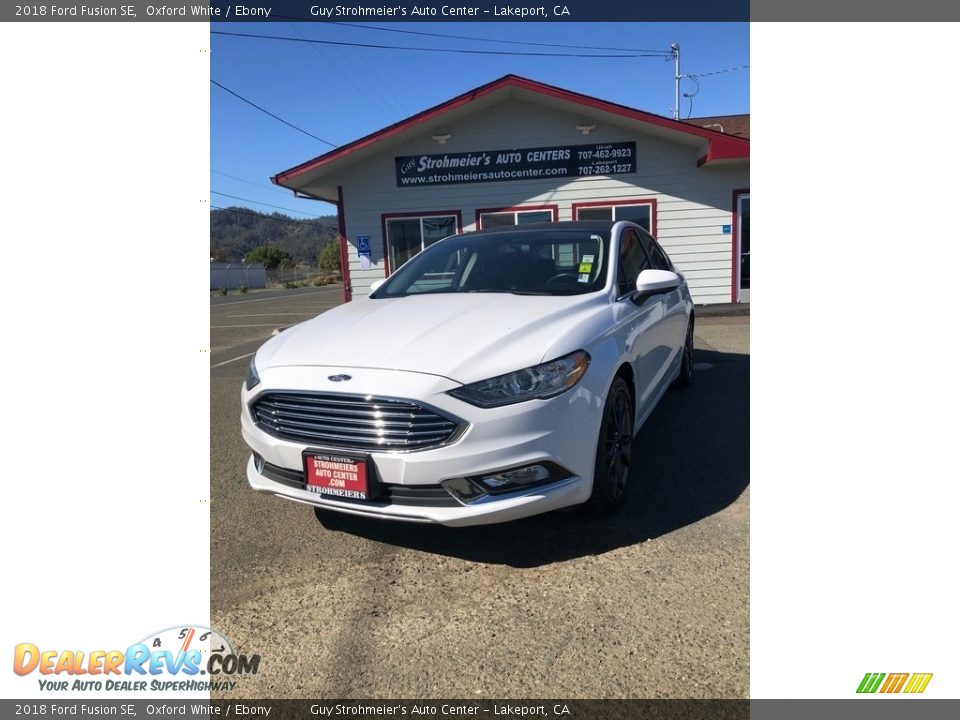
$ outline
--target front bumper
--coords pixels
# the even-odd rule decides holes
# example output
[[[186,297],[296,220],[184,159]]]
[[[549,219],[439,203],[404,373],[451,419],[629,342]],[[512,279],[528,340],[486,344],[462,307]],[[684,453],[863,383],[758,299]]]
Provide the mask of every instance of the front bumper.
[[[506,495],[490,495],[467,505],[438,507],[372,502],[366,503],[337,501],[306,490],[294,488],[266,477],[256,469],[252,455],[247,463],[247,480],[254,490],[310,505],[353,515],[422,523],[436,523],[451,526],[465,526],[504,522],[577,504],[584,501],[581,491],[582,479],[575,476],[550,485]]]
[[[244,388],[241,421],[244,440],[263,461],[257,464],[252,455],[247,465],[247,480],[254,490],[352,515],[455,526],[494,523],[516,519],[586,502],[590,495],[603,392],[593,388],[589,371],[575,388],[555,398],[525,402],[499,408],[481,409],[445,394],[458,384],[446,378],[416,373],[355,368],[284,367],[261,371],[261,383],[251,392]],[[338,449],[310,446],[271,436],[254,423],[249,404],[266,390],[343,392],[344,388],[329,381],[328,375],[350,373],[352,393],[408,398],[423,402],[468,422],[468,427],[450,444],[423,451],[401,452],[372,452],[367,454],[381,482],[397,489],[427,490],[448,479],[479,476],[534,463],[553,462],[569,471],[568,477],[548,484],[480,498],[465,504],[450,496],[451,501],[417,503],[414,492],[401,503],[388,500],[363,502],[343,501],[314,493],[269,471],[269,466],[291,473],[303,472],[303,451],[310,449],[336,453]]]

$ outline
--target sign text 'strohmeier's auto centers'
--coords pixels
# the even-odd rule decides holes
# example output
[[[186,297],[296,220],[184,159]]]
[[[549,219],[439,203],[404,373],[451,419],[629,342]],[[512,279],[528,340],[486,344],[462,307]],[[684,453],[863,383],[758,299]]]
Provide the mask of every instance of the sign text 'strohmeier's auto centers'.
[[[636,173],[636,146],[634,142],[622,142],[588,145],[577,145],[453,153],[396,157],[397,187],[490,182],[530,179],[625,174]]]

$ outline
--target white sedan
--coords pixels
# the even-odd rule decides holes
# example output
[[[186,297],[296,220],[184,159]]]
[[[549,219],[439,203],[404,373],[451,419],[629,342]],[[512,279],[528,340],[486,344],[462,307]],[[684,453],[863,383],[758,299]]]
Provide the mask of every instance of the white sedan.
[[[357,299],[289,329],[264,344],[254,356],[242,394],[242,434],[252,451],[246,474],[252,489],[315,506],[320,517],[327,511],[396,520],[438,523],[455,526],[502,522],[580,504],[601,515],[622,506],[630,486],[633,437],[671,384],[688,385],[692,375],[694,309],[686,281],[648,232],[630,222],[563,222],[491,229],[444,238],[410,260],[364,299]]]

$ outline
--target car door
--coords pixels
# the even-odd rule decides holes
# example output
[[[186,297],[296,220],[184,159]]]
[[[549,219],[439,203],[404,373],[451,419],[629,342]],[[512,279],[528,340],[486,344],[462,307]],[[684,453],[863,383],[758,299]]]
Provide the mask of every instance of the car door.
[[[618,240],[617,267],[617,298],[615,302],[615,309],[621,334],[622,346],[633,367],[636,389],[636,420],[645,417],[658,396],[658,391],[670,362],[669,354],[665,348],[664,307],[662,294],[636,297],[636,282],[640,272],[651,267],[651,262],[635,228],[628,227],[623,229]]]
[[[671,351],[671,361],[679,361],[685,343],[687,326],[687,309],[682,289],[679,285],[675,290],[663,294],[664,326],[664,341]],[[666,270],[676,272],[669,258],[660,246],[650,234],[641,229],[639,235],[654,269]]]

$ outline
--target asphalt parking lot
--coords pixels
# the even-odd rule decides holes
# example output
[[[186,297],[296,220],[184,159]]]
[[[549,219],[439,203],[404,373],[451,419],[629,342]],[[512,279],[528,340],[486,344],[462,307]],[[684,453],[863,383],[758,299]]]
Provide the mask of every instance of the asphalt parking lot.
[[[262,655],[259,674],[244,679],[229,698],[588,698],[593,697],[746,698],[749,691],[749,317],[702,318],[697,324],[695,360],[698,368],[691,389],[669,391],[636,440],[631,495],[626,507],[612,519],[597,520],[564,511],[503,525],[456,529],[347,518],[326,528],[307,507],[249,491],[243,472],[248,453],[239,433],[239,392],[250,354],[279,326],[302,321],[343,301],[340,287],[211,298],[211,622],[244,652]]]

